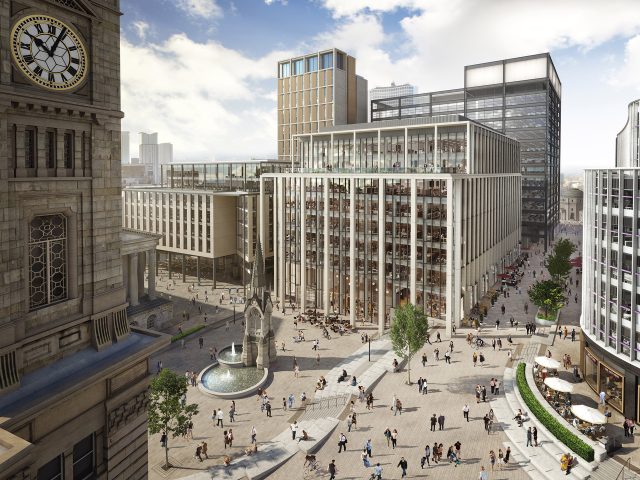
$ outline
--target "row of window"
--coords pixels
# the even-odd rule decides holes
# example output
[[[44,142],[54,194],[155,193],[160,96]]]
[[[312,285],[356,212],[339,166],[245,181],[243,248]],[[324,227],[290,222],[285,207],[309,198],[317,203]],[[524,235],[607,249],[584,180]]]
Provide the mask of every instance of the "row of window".
[[[65,455],[61,454],[55,457],[38,469],[37,476],[37,480],[62,480],[66,479],[83,480],[93,478],[95,470],[95,435],[91,434],[74,445],[73,450],[73,463],[72,472],[65,472]]]
[[[281,78],[315,72],[319,69],[329,69],[333,67],[333,53],[330,52],[321,54],[295,60],[279,63],[279,78]],[[339,52],[336,55],[336,67],[344,71],[344,54]]]
[[[50,129],[46,129],[44,133],[44,163],[46,168],[57,168],[58,141],[62,141],[62,158],[64,168],[70,169],[74,168],[74,142],[75,144],[74,132],[70,131],[64,132],[61,139],[56,130]],[[38,129],[35,127],[26,127],[24,133],[24,156],[23,167],[29,169],[36,168],[38,155]],[[14,158],[19,158],[16,150]],[[15,145],[17,150],[19,145]]]

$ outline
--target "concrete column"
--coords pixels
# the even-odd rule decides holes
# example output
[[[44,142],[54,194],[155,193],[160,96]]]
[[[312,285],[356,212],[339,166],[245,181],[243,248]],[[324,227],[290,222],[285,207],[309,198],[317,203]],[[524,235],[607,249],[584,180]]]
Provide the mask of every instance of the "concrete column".
[[[385,198],[385,183],[383,178],[379,179],[378,208],[378,295],[378,331],[380,336],[384,333],[386,306],[386,288],[385,265],[385,246],[386,241],[385,226],[385,215],[386,211]]]
[[[453,246],[455,241],[453,237],[454,231],[454,211],[453,198],[460,199],[461,195],[454,195],[453,190],[454,186],[451,180],[447,180],[447,218],[446,223],[447,233],[446,256],[446,304],[445,327],[446,335],[450,338],[452,334],[453,310],[454,302],[459,301],[454,296],[454,276],[453,272],[454,264],[454,253]],[[455,234],[457,235],[461,232],[456,229]]]
[[[138,284],[138,292],[139,296],[144,296],[145,288],[144,278],[146,265],[146,257],[145,252],[138,252],[138,270],[137,274],[138,274],[137,278]]]
[[[171,279],[172,277],[171,263],[172,261],[172,253],[170,252],[168,252],[168,278]]]
[[[410,302],[414,305],[416,304],[417,272],[417,183],[415,178],[410,180],[410,228]]]
[[[156,263],[156,256],[157,254],[155,248],[147,252],[148,278],[148,291],[149,299],[152,300],[156,298],[156,272],[157,268]]]
[[[349,296],[350,300],[349,305],[350,319],[350,323],[355,329],[357,316],[356,307],[356,240],[355,203],[356,179],[350,179],[350,208],[349,215],[350,219],[349,236],[350,240],[349,247],[349,256],[350,260],[349,269]]]
[[[136,306],[139,304],[138,291],[138,255],[135,253],[128,255],[129,273],[128,283],[129,289],[129,300],[130,306]]]
[[[182,261],[182,279],[183,283],[186,283],[186,258],[185,254],[183,254],[181,255]]]
[[[307,286],[306,271],[306,195],[306,178],[301,178],[300,193],[301,203],[300,207],[301,211],[301,242],[300,240],[301,247],[300,260],[301,258],[300,275],[300,297],[299,301],[301,310],[302,312],[306,311],[306,290]]]
[[[324,223],[323,227],[324,235],[324,254],[323,277],[323,307],[325,314],[330,312],[329,278],[329,222],[330,218],[329,203],[329,179],[325,179],[323,187],[324,209]]]
[[[197,283],[199,286],[201,282],[200,273],[200,257],[198,256],[196,256],[196,271],[197,279]]]
[[[285,202],[284,197],[284,179],[282,178],[277,179],[278,185],[278,192],[277,201],[278,205],[277,210],[277,222],[278,240],[276,261],[278,262],[279,266],[277,273],[278,277],[277,280],[278,290],[277,295],[281,302],[284,311],[286,293],[285,288],[285,244],[284,240],[285,236],[284,213],[284,206]]]

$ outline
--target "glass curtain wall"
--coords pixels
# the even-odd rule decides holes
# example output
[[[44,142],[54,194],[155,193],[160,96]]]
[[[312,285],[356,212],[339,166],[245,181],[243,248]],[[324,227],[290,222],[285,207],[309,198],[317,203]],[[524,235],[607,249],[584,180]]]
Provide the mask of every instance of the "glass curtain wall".
[[[410,180],[385,180],[385,254],[386,302],[387,308],[398,308],[410,300],[410,279],[411,195]]]
[[[350,201],[349,179],[331,179],[329,185],[329,286],[330,311],[344,315],[348,309],[349,253],[349,205]]]
[[[417,262],[416,283],[417,287],[416,304],[422,307],[424,311],[428,316],[436,318],[444,318],[446,314],[446,242],[447,238],[446,219],[446,197],[447,193],[445,180],[417,180],[417,230],[416,234],[417,242]]]
[[[285,233],[284,244],[285,266],[285,303],[293,303],[298,301],[300,292],[299,291],[300,280],[299,271],[301,258],[300,253],[300,234],[304,231],[301,224],[300,197],[300,179],[294,178],[284,178],[285,205],[284,214],[284,227]]]
[[[350,134],[346,135],[334,135],[333,146],[333,153],[332,166],[334,170],[341,171],[347,170],[352,171],[354,166],[353,157],[353,152],[354,148],[353,135]]]
[[[357,133],[355,143],[355,169],[361,172],[373,172],[378,170],[378,138],[377,133],[366,132],[368,133]]]
[[[455,173],[462,173],[466,171],[467,162],[466,155],[466,126],[446,126],[438,129],[438,151],[439,161],[444,172]]]
[[[404,130],[397,131],[385,131],[381,132],[381,148],[382,152],[381,167],[386,171],[404,171],[405,166],[404,161],[405,139]]]
[[[378,272],[378,180],[366,179],[355,179],[355,186],[355,233],[356,277],[349,281],[355,281],[357,296],[355,300],[357,317],[360,322],[368,322],[375,323],[377,318]]]

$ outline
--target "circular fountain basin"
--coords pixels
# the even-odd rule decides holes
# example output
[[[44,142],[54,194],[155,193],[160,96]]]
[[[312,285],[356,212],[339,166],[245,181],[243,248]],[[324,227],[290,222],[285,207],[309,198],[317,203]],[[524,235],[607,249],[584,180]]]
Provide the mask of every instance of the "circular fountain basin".
[[[244,367],[242,360],[242,355],[243,349],[242,345],[235,345],[234,347],[228,346],[222,349],[218,352],[217,359],[220,364],[223,364],[233,368],[239,368]],[[232,351],[235,350],[235,353]]]
[[[217,362],[203,369],[198,378],[198,388],[204,393],[221,398],[229,399],[240,398],[255,394],[257,388],[261,387],[266,383],[268,375],[268,368],[259,369],[255,367],[236,368],[225,364]]]

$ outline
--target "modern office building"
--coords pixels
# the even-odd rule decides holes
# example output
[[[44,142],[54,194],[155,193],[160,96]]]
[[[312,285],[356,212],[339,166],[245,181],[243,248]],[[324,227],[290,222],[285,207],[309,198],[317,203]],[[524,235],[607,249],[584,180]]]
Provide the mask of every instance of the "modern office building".
[[[546,249],[552,242],[559,217],[560,183],[561,84],[550,55],[546,53],[532,56],[514,58],[464,67],[464,88],[376,100],[371,102],[371,120],[376,121],[394,118],[410,118],[427,115],[459,114],[495,129],[519,141],[521,147],[522,189],[522,239],[525,246],[533,242],[543,241]]]
[[[640,173],[639,163],[640,156],[637,148],[630,148],[629,138],[639,129],[638,113],[639,99],[630,105],[628,123],[617,137],[616,168],[608,169],[590,169],[585,171],[585,194],[583,240],[582,312],[581,321],[582,334],[581,355],[581,364],[586,383],[597,393],[604,391],[609,405],[630,418],[640,421]]]
[[[126,165],[130,164],[131,160],[130,153],[130,132],[126,131],[121,131],[121,164]]]
[[[582,189],[563,187],[560,192],[560,212],[559,223],[581,223],[583,216],[583,199],[584,193]]]
[[[279,160],[291,161],[292,153],[291,135],[317,132],[321,127],[354,123],[367,121],[367,80],[356,74],[356,59],[337,49],[330,49],[278,62],[277,103],[277,139]]]
[[[0,427],[0,479],[112,479],[131,480],[147,478],[147,392],[150,375],[149,357],[169,343],[169,337],[130,327],[122,261],[125,247],[133,253],[154,248],[155,238],[148,238],[145,245],[134,246],[138,239],[121,237],[121,198],[120,13],[118,0],[0,2],[3,26],[0,30],[0,51],[3,61],[0,89],[1,109],[0,152]],[[52,68],[43,46],[56,44],[58,63]]]
[[[403,106],[408,106],[411,102],[410,98],[416,93],[416,87],[410,84],[396,85],[393,81],[390,86],[380,87],[376,87],[370,90],[369,95],[369,101],[371,102],[375,100],[384,99],[394,97],[409,97],[405,101]],[[379,119],[392,118],[394,117],[393,111],[384,111],[379,113]]]
[[[140,132],[139,157],[139,163],[145,165],[147,177],[151,178],[152,183],[156,185],[160,184],[161,178],[161,165],[169,164],[173,162],[173,147],[171,143],[158,143],[158,133],[149,134]]]
[[[616,141],[616,167],[640,167],[640,102],[636,100],[628,105],[628,119],[626,124],[622,131],[618,134]]]
[[[170,276],[174,274],[196,276],[199,282],[205,280],[214,284],[219,280],[246,286],[250,279],[251,267],[260,225],[259,220],[265,219],[264,234],[261,238],[268,280],[272,279],[273,263],[273,191],[271,182],[262,183],[264,196],[260,197],[261,184],[258,180],[264,173],[281,171],[289,164],[273,160],[250,160],[242,162],[183,164],[162,165],[162,176],[160,186],[130,187],[123,190],[123,225],[130,230],[159,235],[157,265],[168,268]]]
[[[382,331],[392,310],[409,301],[423,308],[430,318],[446,323],[447,334],[451,332],[518,254],[520,234],[520,151],[518,142],[480,124],[455,115],[321,128],[319,133],[294,136],[298,153],[289,172],[265,173],[260,178],[260,183],[274,182],[275,202],[275,288],[277,296],[288,306],[291,301],[304,310],[314,309],[348,315],[353,325],[359,320],[375,323]]]

